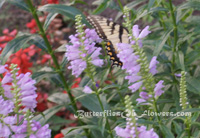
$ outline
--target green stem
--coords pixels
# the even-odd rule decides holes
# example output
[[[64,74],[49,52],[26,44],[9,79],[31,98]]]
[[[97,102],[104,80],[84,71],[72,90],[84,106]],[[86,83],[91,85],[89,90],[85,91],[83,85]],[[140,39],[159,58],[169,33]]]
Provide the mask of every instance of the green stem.
[[[167,28],[163,18],[162,13],[159,12],[158,14],[160,18],[160,19],[159,23],[161,27],[163,27],[164,30],[167,31]],[[167,40],[169,46],[171,46],[171,42],[169,36]]]
[[[39,20],[37,13],[37,11],[35,7],[34,8],[33,4],[31,0],[26,0],[27,4],[28,5],[33,16],[39,29],[41,35],[44,40],[46,47],[47,45],[47,50],[53,60],[53,62],[55,65],[56,71],[59,75],[61,79],[64,86],[65,91],[66,90],[69,97],[74,110],[76,116],[77,115],[78,117],[77,112],[78,108],[77,108],[75,100],[71,93],[71,91],[67,83],[60,66],[55,55],[50,43],[48,40],[48,39],[41,23]],[[79,122],[82,126],[83,124],[83,122],[78,118],[79,120]],[[85,131],[88,137],[90,137],[88,131]]]
[[[117,0],[118,3],[121,10],[122,12],[123,10],[123,6],[120,0]]]
[[[156,101],[153,97],[153,104],[155,112],[158,114],[158,110]],[[162,125],[162,123],[159,115],[157,115],[157,118],[160,125]]]
[[[100,98],[98,90],[96,86],[96,83],[94,79],[93,74],[92,76],[89,70],[86,70],[86,71],[88,75],[91,79],[93,84],[93,86],[95,89],[95,93],[97,97],[102,110],[103,113],[104,111],[104,107]],[[110,134],[111,138],[114,138],[114,136],[113,136],[111,128],[107,117],[105,116],[107,126]]]
[[[178,32],[177,27],[176,20],[173,7],[172,2],[172,0],[169,0],[170,11],[173,23],[174,27],[174,45],[172,51],[173,51],[172,64],[172,72],[173,76],[175,72],[175,59],[177,47],[178,36]]]
[[[190,131],[190,124],[188,120],[188,119],[187,117],[187,121],[186,128],[187,126],[186,130],[187,128],[188,138],[190,138],[190,134],[191,136]]]

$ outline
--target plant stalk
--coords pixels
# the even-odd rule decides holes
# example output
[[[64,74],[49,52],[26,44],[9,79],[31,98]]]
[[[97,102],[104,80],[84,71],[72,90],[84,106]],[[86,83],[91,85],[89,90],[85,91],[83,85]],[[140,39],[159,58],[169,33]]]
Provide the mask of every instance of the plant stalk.
[[[29,5],[30,11],[32,14],[35,20],[40,32],[40,34],[42,37],[44,41],[46,46],[47,46],[47,50],[53,60],[53,62],[55,65],[56,71],[59,75],[61,79],[65,90],[66,90],[73,108],[75,115],[77,115],[77,112],[78,108],[77,108],[75,100],[71,93],[71,91],[67,83],[64,75],[59,64],[52,48],[50,42],[49,42],[45,32],[41,23],[37,14],[37,10],[33,5],[32,1],[30,0],[26,0],[28,7]],[[84,129],[86,134],[88,138],[90,138],[90,136],[87,130],[85,129]],[[78,118],[79,123],[82,125],[83,125],[83,122]]]
[[[174,45],[172,51],[173,51],[172,64],[172,75],[174,75],[175,71],[175,60],[177,48],[178,34],[177,26],[176,21],[176,20],[173,7],[172,2],[172,0],[169,0],[170,11],[173,23],[174,27]]]

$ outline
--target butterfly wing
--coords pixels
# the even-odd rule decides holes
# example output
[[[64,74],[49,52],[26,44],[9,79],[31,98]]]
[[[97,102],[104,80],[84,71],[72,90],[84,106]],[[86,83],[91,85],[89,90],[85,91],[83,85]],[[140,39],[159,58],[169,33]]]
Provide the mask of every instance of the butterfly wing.
[[[129,43],[128,35],[128,31],[125,28],[118,24],[113,22],[106,18],[99,16],[95,15],[91,15],[87,17],[87,18],[89,22],[95,29],[100,38],[102,38],[106,43],[106,47],[107,53],[110,57],[110,60],[112,60],[114,65],[117,65],[122,66],[122,63],[117,56],[118,51],[117,48],[116,44],[119,43]]]

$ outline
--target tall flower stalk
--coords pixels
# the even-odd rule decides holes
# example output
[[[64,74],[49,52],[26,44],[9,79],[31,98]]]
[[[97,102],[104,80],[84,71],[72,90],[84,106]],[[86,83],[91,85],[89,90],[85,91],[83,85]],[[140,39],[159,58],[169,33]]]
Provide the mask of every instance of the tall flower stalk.
[[[126,110],[127,113],[126,117],[127,115],[126,122],[126,128],[122,128],[118,126],[115,129],[116,134],[121,137],[124,138],[159,138],[159,136],[154,132],[153,128],[149,130],[147,130],[146,126],[138,126],[137,122],[136,124],[137,118],[137,113],[136,115],[134,108],[133,110],[133,106],[130,98],[128,95],[125,98]]]
[[[125,21],[124,25],[127,29],[128,27],[129,34],[130,44],[119,43],[118,45],[118,49],[119,51],[118,56],[123,63],[122,69],[126,70],[126,73],[129,75],[124,79],[128,79],[130,84],[129,89],[133,92],[137,91],[138,90],[142,91],[140,94],[140,98],[137,99],[138,103],[145,103],[149,105],[152,105],[154,110],[158,113],[158,111],[156,101],[159,96],[164,92],[162,89],[164,87],[163,82],[162,80],[157,83],[156,82],[153,76],[157,73],[156,66],[156,64],[159,62],[155,59],[158,57],[153,57],[151,60],[150,65],[145,54],[142,47],[142,39],[147,36],[150,32],[149,30],[149,26],[146,26],[141,32],[137,24],[132,27],[132,26],[130,22],[129,15],[129,9],[125,6],[124,13],[124,19]],[[156,116],[160,124],[161,123],[160,116]]]
[[[36,87],[34,86],[35,82],[35,80],[30,79],[30,73],[22,74],[17,74],[18,70],[17,65],[11,64],[10,69],[12,71],[8,71],[5,67],[7,66],[5,65],[0,65],[0,68],[4,70],[0,73],[3,76],[1,81],[0,82],[0,88],[1,92],[0,99],[0,137],[5,137],[5,138],[9,137],[14,138],[24,138],[28,137],[33,138],[37,137],[50,138],[51,136],[51,131],[48,124],[41,126],[40,122],[33,120],[33,113],[37,103],[36,99],[37,95],[35,89],[36,91]]]
[[[72,45],[66,45],[66,49],[67,49],[66,53],[66,57],[71,61],[71,66],[69,66],[69,69],[72,69],[72,74],[76,76],[77,77],[83,72],[85,72],[88,77],[92,80],[93,88],[95,89],[94,91],[98,99],[102,111],[104,111],[104,107],[99,94],[100,90],[96,87],[96,83],[94,79],[95,71],[95,66],[101,67],[103,64],[103,59],[100,59],[99,57],[101,49],[102,48],[96,47],[95,48],[95,44],[98,43],[102,42],[102,41],[97,34],[93,28],[92,30],[88,29],[84,30],[83,28],[84,26],[81,21],[82,21],[82,17],[78,14],[76,17],[76,26],[77,34],[75,35],[71,35],[70,37]],[[113,138],[113,136],[111,128],[107,116],[106,118],[106,126],[109,132],[111,138]],[[86,86],[85,87],[83,91],[86,93],[92,93],[93,91],[90,87]]]
[[[189,102],[188,103],[187,98],[186,87],[187,87],[186,84],[185,74],[186,74],[183,70],[181,73],[180,89],[180,105],[182,108],[184,110],[188,108]],[[186,128],[187,133],[188,131],[188,138],[190,138],[190,132],[191,122],[191,118],[190,116],[186,116],[185,122]]]

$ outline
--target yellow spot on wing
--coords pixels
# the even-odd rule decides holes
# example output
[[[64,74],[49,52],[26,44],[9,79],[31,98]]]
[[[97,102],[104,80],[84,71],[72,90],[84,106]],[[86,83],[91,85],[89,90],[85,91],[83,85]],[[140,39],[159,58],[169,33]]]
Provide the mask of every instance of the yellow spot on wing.
[[[108,55],[112,56],[112,52],[108,52]]]
[[[111,60],[115,60],[115,58],[114,57],[110,57]]]
[[[107,42],[108,47],[110,45],[112,44],[109,42]]]
[[[110,51],[111,50],[110,47],[107,47],[107,50]]]

